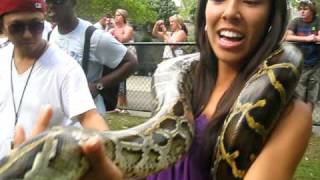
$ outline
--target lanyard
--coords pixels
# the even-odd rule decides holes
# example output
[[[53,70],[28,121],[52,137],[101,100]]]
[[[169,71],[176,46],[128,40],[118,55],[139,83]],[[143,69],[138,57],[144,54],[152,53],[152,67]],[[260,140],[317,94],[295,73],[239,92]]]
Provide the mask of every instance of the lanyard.
[[[23,99],[25,92],[26,89],[30,79],[32,73],[36,62],[36,59],[33,63],[31,69],[29,73],[25,84],[23,89],[21,97],[19,101],[18,107],[16,106],[14,94],[13,77],[13,66],[14,62],[13,53],[12,55],[10,71],[11,77],[10,75],[11,85],[11,92],[13,104],[15,116],[14,128],[15,128],[19,118],[19,115]],[[12,139],[11,144],[11,149],[13,149],[14,144]],[[14,133],[15,135],[15,131],[14,129]]]

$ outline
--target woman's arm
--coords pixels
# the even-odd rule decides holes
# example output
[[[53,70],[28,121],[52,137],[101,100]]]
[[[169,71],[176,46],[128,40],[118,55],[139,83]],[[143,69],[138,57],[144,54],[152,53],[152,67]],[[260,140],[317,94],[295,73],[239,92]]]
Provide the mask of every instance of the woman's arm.
[[[158,20],[154,25],[152,32],[152,35],[155,37],[159,38],[164,39],[164,34],[166,33],[166,29],[164,23],[164,21],[162,20]]]
[[[293,106],[288,107],[281,117],[279,122],[276,126],[272,134],[262,151],[249,169],[245,177],[245,180],[271,180],[287,180],[291,179],[308,145],[308,142],[311,135],[312,124],[311,115],[311,110],[306,104],[301,101],[295,100],[292,105]]]

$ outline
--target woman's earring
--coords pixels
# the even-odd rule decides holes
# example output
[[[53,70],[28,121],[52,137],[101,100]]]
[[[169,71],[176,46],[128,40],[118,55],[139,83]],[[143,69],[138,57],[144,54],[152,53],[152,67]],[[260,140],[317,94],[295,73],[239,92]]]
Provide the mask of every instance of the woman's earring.
[[[272,30],[272,26],[270,25],[268,29],[268,33]]]

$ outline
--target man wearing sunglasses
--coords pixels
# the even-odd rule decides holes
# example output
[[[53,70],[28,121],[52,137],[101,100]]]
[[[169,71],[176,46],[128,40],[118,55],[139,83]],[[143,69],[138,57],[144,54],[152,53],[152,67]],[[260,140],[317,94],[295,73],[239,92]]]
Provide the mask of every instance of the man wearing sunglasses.
[[[45,15],[44,14],[46,7],[44,0],[0,0],[0,27],[5,36],[10,40],[10,44],[0,49],[1,64],[0,69],[0,117],[1,121],[0,128],[0,160],[4,156],[17,144],[21,143],[24,139],[40,132],[48,126],[60,126],[67,125],[73,121],[79,120],[83,127],[104,130],[108,128],[103,119],[96,110],[88,87],[86,78],[81,67],[68,55],[59,48],[52,44],[48,44],[42,37],[43,25]],[[97,174],[92,172],[104,167],[111,167],[112,170],[106,171],[100,171],[110,173],[118,177],[119,173],[113,164],[103,156],[103,148],[98,139],[90,139],[83,147],[83,151],[90,162],[99,163],[92,165],[93,171],[87,175],[86,179],[97,179]],[[46,107],[47,110],[38,118],[41,107]]]
[[[87,67],[87,79],[89,83],[89,88],[92,95],[94,97],[95,103],[99,112],[104,115],[105,113],[105,107],[103,99],[99,93],[105,88],[114,86],[134,72],[133,71],[137,64],[137,61],[134,55],[128,51],[126,47],[109,34],[97,29],[98,30],[94,31],[90,40],[90,44],[89,59]],[[76,16],[75,10],[76,0],[47,0],[48,9],[47,14],[52,22],[56,23],[56,27],[52,31],[49,42],[56,44],[75,59],[79,64],[83,64],[83,56],[85,37],[85,33],[88,27],[93,25],[89,22],[81,19]],[[103,67],[104,65],[115,70],[106,75],[102,76]]]

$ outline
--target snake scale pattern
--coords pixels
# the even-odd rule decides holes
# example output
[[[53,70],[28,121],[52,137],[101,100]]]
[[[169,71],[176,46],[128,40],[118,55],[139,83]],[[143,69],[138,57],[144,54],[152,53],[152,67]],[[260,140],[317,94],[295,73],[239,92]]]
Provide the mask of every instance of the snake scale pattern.
[[[225,180],[238,179],[242,179],[248,169],[259,153],[270,134],[280,115],[290,100],[300,77],[302,65],[302,54],[293,46],[285,43],[281,48],[273,52],[260,66],[259,70],[247,81],[245,85],[233,106],[224,123],[216,147],[216,152],[215,161],[212,167],[212,179],[221,179]]]
[[[126,178],[137,177],[142,177],[161,170],[173,164],[187,152],[192,142],[193,134],[193,115],[191,109],[192,74],[195,66],[198,62],[199,54],[191,54],[183,58],[179,57],[174,60],[159,64],[153,78],[153,90],[155,99],[153,116],[143,124],[125,130],[100,132],[92,130],[67,127],[55,127],[27,141],[14,150],[7,156],[0,160],[0,180],[22,179],[29,180],[44,180],[48,179],[57,180],[72,180],[79,179],[89,168],[88,163],[82,155],[80,147],[89,137],[96,136],[101,137],[107,150],[105,154],[120,168]],[[260,70],[250,79],[238,98],[223,127],[219,140],[217,158],[214,164],[213,173],[213,178],[224,179],[230,175],[235,178],[242,177],[261,148],[274,123],[277,116],[291,95],[299,75],[299,69],[300,63],[297,58],[291,46],[284,46],[282,50],[274,55],[280,59],[278,63],[269,65],[267,60]],[[276,90],[269,91],[255,91],[257,85]],[[258,138],[257,142],[250,144],[254,138]],[[233,173],[226,174],[231,168]],[[268,118],[260,118],[267,114]]]

